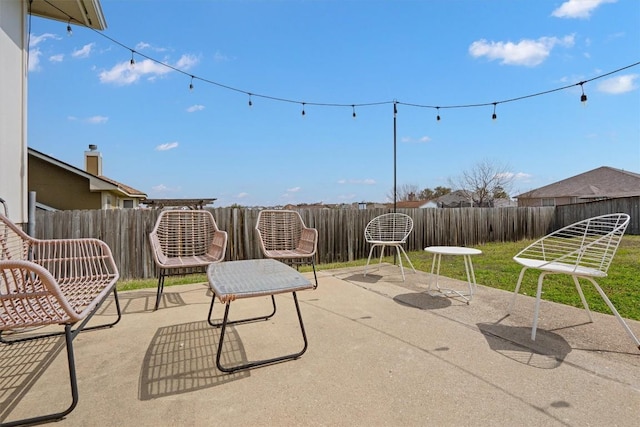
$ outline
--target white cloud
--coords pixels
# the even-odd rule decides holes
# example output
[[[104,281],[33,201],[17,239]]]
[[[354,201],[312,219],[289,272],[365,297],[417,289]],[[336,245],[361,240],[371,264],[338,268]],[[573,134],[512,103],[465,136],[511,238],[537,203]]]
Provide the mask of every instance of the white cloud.
[[[423,136],[418,138],[409,137],[405,137],[401,138],[401,142],[410,143],[426,143],[431,141],[431,138],[427,136]]]
[[[54,34],[49,33],[45,33],[43,34],[38,36],[31,34],[29,39],[29,43],[30,47],[35,47],[41,43],[49,39],[59,40],[62,39],[58,36]]]
[[[517,43],[509,42],[490,42],[484,39],[479,40],[472,43],[469,48],[469,53],[474,57],[486,57],[490,60],[500,60],[502,64],[511,65],[521,65],[533,67],[542,63],[549,55],[552,49],[557,45],[568,47],[573,47],[575,40],[575,35],[570,35],[562,38],[552,37],[542,37],[535,40],[528,39],[522,40]]]
[[[506,180],[522,181],[526,181],[524,182],[530,181],[533,176],[530,174],[522,172],[512,173],[514,172],[503,172],[505,173],[500,173],[495,176]]]
[[[152,190],[155,194],[164,195],[171,193],[176,193],[181,191],[181,186],[171,187],[163,184],[159,184],[155,186],[152,186]]]
[[[366,178],[368,179],[349,179],[351,180],[342,179],[338,180],[338,184],[343,184],[364,185],[375,185],[376,183],[377,182],[373,179]]]
[[[289,193],[293,193],[298,192],[301,190],[301,187],[297,186],[299,187],[296,187],[290,188],[286,190],[288,194]]]
[[[38,71],[42,68],[40,67],[41,61],[42,51],[37,46],[50,39],[58,40],[62,38],[54,34],[49,33],[45,33],[41,35],[35,35],[31,34],[29,37],[28,69],[28,71]]]
[[[560,18],[589,18],[592,12],[601,5],[607,3],[614,3],[618,0],[567,0],[559,7],[552,12],[552,16]]]
[[[103,71],[99,73],[99,78],[102,83],[109,83],[119,85],[128,85],[136,82],[146,76],[148,80],[152,80],[159,76],[162,76],[175,70],[155,61],[149,59],[145,59],[131,66],[130,61],[118,63],[109,70]],[[173,67],[185,71],[197,64],[198,60],[195,56],[189,55],[183,55]]]
[[[144,42],[140,42],[136,44],[135,49],[140,51],[151,47],[152,46],[148,43]]]
[[[160,192],[164,192],[169,190],[169,188],[163,184],[158,184],[160,185],[153,186],[152,189],[153,191]]]
[[[102,124],[107,122],[108,121],[108,117],[97,115],[99,116],[93,116],[86,119],[85,121],[92,124]]]
[[[598,84],[597,89],[601,92],[612,94],[619,94],[628,92],[638,89],[637,81],[639,76],[638,74],[629,74],[627,75],[623,75],[610,78],[603,81]]]
[[[164,52],[168,50],[165,48],[152,46],[151,44],[144,42],[140,42],[138,43],[137,43],[134,50],[139,51],[148,50],[148,49],[152,50],[156,52]]]
[[[241,199],[245,198],[249,196],[249,194],[250,193],[242,192],[240,193],[235,196],[236,198]]]
[[[84,45],[82,48],[74,50],[71,55],[75,58],[85,58],[89,57],[95,44],[96,43],[91,43]]]
[[[166,143],[158,145],[155,149],[158,151],[165,151],[173,149],[178,147],[179,143],[177,142],[169,142],[171,143]]]
[[[29,49],[28,64],[28,71],[37,71],[41,69],[40,64],[40,58],[42,54],[42,53],[39,48]]]
[[[195,105],[188,107],[186,111],[191,113],[194,112],[202,110],[206,108],[202,105],[196,104]]]
[[[177,68],[185,71],[190,69],[198,63],[199,61],[197,57],[193,55],[185,54],[176,62],[175,67]]]
[[[49,57],[49,61],[52,62],[62,62],[64,58],[64,54],[55,54],[57,55],[52,55]]]
[[[226,55],[218,51],[216,51],[213,58],[215,62],[226,62],[230,60],[230,58]]]

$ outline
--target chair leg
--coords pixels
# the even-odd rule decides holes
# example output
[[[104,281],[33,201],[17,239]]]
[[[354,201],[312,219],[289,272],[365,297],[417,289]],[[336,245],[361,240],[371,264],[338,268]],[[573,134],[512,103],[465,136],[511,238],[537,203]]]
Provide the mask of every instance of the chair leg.
[[[367,272],[367,268],[369,265],[372,255],[374,248],[378,245],[374,244],[373,244],[370,249],[370,250],[368,258],[367,263],[365,266],[363,275],[366,276]]]
[[[68,408],[62,412],[19,420],[1,424],[5,427],[38,424],[43,423],[48,421],[59,420],[63,418],[75,409],[78,402],[78,389],[72,341],[75,336],[72,325],[68,324],[65,327],[65,336],[67,355],[72,402]]]
[[[581,299],[581,301],[585,309],[590,322],[593,322],[593,319],[588,304],[586,300],[580,284],[579,283],[577,276],[572,276],[575,286]]]
[[[381,263],[384,256],[384,252],[386,245],[381,245],[381,253],[379,258],[378,269],[379,271]]]
[[[416,271],[411,261],[408,256],[408,255],[402,246],[398,246],[404,255],[408,263],[411,267],[414,273],[416,273]]]
[[[159,308],[160,300],[161,300],[163,291],[165,276],[164,272],[161,270],[159,274],[157,289],[157,293],[155,305],[154,310],[155,311]]]
[[[640,350],[640,342],[634,334],[628,325],[620,315],[609,299],[595,280],[591,278],[587,278],[594,286],[598,292],[610,309],[619,322],[625,330],[629,336],[635,343],[638,349]]]
[[[401,270],[402,278],[403,276],[403,281],[405,281],[405,276],[403,267],[401,254],[400,249],[401,248],[397,245],[395,246],[397,257],[398,257],[399,265]]]
[[[546,272],[542,272],[539,277],[538,281],[538,285],[536,295],[536,300],[535,305],[533,322],[531,336],[531,340],[535,342],[538,320],[540,303],[541,301],[541,293],[543,281],[546,274]]]
[[[524,274],[528,267],[523,267],[523,268],[520,273],[514,293],[512,300],[508,308],[507,313],[507,314],[511,314],[512,311],[515,304],[515,301],[521,286],[522,281]]]
[[[317,289],[318,285],[318,281],[316,272],[315,257],[314,255],[311,259],[314,276],[315,282],[315,286],[314,284],[313,289]]]

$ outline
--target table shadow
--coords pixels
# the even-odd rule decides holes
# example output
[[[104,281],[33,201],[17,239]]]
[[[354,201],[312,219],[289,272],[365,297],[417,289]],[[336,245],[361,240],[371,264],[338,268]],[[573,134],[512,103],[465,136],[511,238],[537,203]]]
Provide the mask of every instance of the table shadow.
[[[406,306],[417,308],[423,310],[431,310],[447,308],[452,305],[451,299],[440,295],[431,295],[427,292],[419,292],[417,293],[413,293],[399,294],[393,298],[396,303]]]
[[[381,277],[383,276],[369,273],[366,276],[362,273],[358,273],[344,278],[341,280],[356,282],[370,283],[373,284],[378,282],[383,278]]]
[[[211,327],[206,320],[159,328],[150,343],[142,364],[139,383],[139,399],[143,401],[161,397],[185,393],[217,386],[249,376],[250,371],[240,371],[236,373],[227,374],[217,370],[215,360],[220,333],[220,329]],[[244,348],[235,328],[229,326],[225,332],[225,338],[221,356],[221,362],[223,366],[247,362]]]

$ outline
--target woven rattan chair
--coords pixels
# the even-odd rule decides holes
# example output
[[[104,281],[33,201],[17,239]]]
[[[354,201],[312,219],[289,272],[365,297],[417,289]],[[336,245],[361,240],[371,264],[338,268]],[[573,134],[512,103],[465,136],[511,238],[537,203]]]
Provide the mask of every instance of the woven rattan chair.
[[[0,214],[0,343],[9,344],[64,334],[65,338],[72,399],[71,405],[64,411],[8,423],[2,425],[18,425],[39,423],[63,418],[75,408],[78,400],[78,390],[72,341],[80,331],[113,326],[120,320],[121,314],[116,287],[119,274],[109,247],[102,241],[95,239],[72,239],[40,240],[31,238],[5,216]],[[117,312],[117,318],[114,322],[85,328],[85,326],[112,292]],[[34,328],[51,325],[64,326],[64,331],[50,332],[34,332]]]
[[[413,221],[408,215],[400,213],[388,213],[376,217],[369,222],[366,227],[364,233],[366,242],[372,245],[370,250],[368,259],[364,269],[364,275],[366,276],[368,267],[375,247],[381,247],[380,260],[379,259],[378,270],[384,254],[384,250],[387,246],[395,248],[397,254],[402,275],[404,281],[405,277],[401,254],[403,254],[411,267],[415,274],[415,269],[402,245],[404,245],[413,228]]]
[[[267,258],[275,259],[290,265],[311,264],[313,269],[315,284],[314,289],[318,286],[315,264],[315,256],[317,251],[318,233],[316,229],[306,227],[299,213],[291,210],[263,210],[259,212],[256,228],[263,255]]]
[[[192,273],[204,271],[209,264],[223,261],[225,256],[227,243],[227,233],[218,229],[217,225],[211,212],[204,210],[166,210],[161,212],[152,231],[149,236],[155,263],[159,270],[157,296],[154,310],[158,309],[162,296],[165,277],[171,275]]]
[[[623,235],[630,221],[629,215],[621,213],[593,217],[573,224],[556,231],[538,240],[517,254],[513,259],[523,266],[514,293],[508,312],[512,312],[526,269],[535,269],[540,270],[537,289],[531,338],[535,341],[543,281],[547,274],[565,274],[571,276],[589,319],[592,323],[593,321],[589,308],[578,279],[584,279],[591,282],[624,329],[640,350],[640,343],[627,324],[618,312],[595,279],[606,277],[610,265],[613,259]]]

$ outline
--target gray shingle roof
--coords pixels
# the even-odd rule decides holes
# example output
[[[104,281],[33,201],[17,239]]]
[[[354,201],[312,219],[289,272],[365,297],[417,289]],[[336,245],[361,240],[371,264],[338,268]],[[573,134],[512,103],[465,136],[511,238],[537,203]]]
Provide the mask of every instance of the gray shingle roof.
[[[613,198],[637,196],[640,195],[640,174],[610,167],[603,166],[575,176],[520,194],[515,198],[543,198],[566,197],[574,197],[591,199],[594,198]]]

